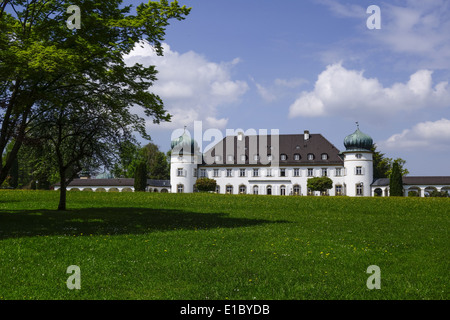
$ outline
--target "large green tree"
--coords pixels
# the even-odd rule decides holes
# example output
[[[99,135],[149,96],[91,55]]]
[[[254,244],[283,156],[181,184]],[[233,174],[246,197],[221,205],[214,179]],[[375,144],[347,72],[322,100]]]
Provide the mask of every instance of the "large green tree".
[[[395,159],[386,157],[385,154],[378,150],[376,144],[373,144],[371,149],[373,153],[373,176],[374,180],[381,178],[389,178],[392,171],[394,161],[398,164],[401,174],[406,175],[410,173],[406,167],[406,161],[400,158]]]
[[[179,5],[177,1],[162,0],[158,2],[151,1],[138,5],[135,13],[131,13],[131,6],[122,6],[122,0],[97,1],[93,0],[2,0],[0,4],[0,154],[0,184],[5,180],[25,139],[36,126],[40,126],[51,108],[55,106],[59,111],[66,104],[77,102],[87,108],[94,108],[93,101],[101,106],[100,110],[107,118],[111,102],[114,108],[122,107],[128,120],[134,124],[140,134],[147,138],[143,119],[133,114],[129,110],[131,106],[143,107],[145,116],[152,117],[154,122],[169,121],[171,116],[165,111],[162,99],[148,90],[155,80],[157,71],[154,66],[145,67],[139,64],[127,66],[122,57],[143,41],[150,43],[157,54],[163,55],[161,43],[164,39],[165,31],[170,19],[183,20],[191,9]],[[71,5],[77,5],[81,13],[81,22],[80,29],[69,29],[66,22],[70,15],[66,9]],[[14,140],[11,150],[3,161],[5,147]]]

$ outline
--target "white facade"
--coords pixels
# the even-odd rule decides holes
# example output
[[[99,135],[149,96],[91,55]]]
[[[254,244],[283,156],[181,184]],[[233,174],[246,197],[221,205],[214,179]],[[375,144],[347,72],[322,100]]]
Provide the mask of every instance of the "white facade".
[[[352,196],[371,196],[371,190],[370,186],[373,181],[373,156],[372,152],[356,151],[350,152],[343,152],[344,156],[344,166],[347,173],[345,177],[345,182],[348,187],[345,195]]]

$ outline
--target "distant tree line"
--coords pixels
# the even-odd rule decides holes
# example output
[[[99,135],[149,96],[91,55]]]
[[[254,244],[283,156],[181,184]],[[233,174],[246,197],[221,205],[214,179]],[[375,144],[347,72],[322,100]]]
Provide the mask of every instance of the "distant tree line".
[[[75,177],[85,174],[95,177],[103,174],[105,170],[110,173],[106,176],[113,178],[136,178],[137,171],[143,173],[146,179],[151,179],[166,180],[170,179],[170,167],[169,163],[170,153],[166,154],[159,150],[158,146],[151,142],[142,147],[138,144],[130,141],[125,141],[119,145],[117,154],[109,155],[113,158],[109,169],[100,164],[96,166],[92,163],[84,162],[79,173]],[[34,189],[49,190],[51,186],[60,181],[58,171],[58,167],[54,160],[49,158],[55,154],[46,154],[42,141],[27,139],[23,144],[11,168],[7,177],[1,186],[3,188],[26,189]],[[7,152],[11,148],[12,144],[7,147]]]

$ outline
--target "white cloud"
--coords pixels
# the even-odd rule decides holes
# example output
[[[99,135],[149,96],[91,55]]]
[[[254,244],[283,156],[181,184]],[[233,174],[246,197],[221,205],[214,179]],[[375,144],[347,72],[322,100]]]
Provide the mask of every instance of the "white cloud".
[[[385,141],[377,143],[381,148],[392,149],[443,149],[448,150],[450,143],[450,119],[441,118],[443,119],[433,122],[429,121],[416,124],[413,128],[403,130],[403,132],[393,135]]]
[[[331,12],[340,17],[360,18],[364,18],[366,13],[366,9],[359,5],[351,4],[342,4],[335,0],[316,0],[316,3],[317,2],[324,5],[328,7]]]
[[[400,6],[389,3],[383,4],[381,8],[382,22],[382,28],[381,32],[371,32],[370,35],[375,40],[377,44],[381,44],[385,48],[402,55],[406,54],[419,59],[415,64],[423,67],[437,69],[450,69],[450,2],[447,0],[428,0],[426,1],[408,1]]]
[[[278,78],[274,80],[272,84],[265,86],[257,82],[252,78],[255,85],[258,93],[263,100],[267,102],[272,102],[281,98],[292,91],[292,89],[295,89],[307,83],[308,81],[302,78],[282,79]]]
[[[169,45],[163,44],[164,56],[157,56],[150,44],[142,44],[134,49],[129,55],[125,56],[125,62],[130,65],[136,63],[140,63],[146,66],[155,65],[158,72],[156,81],[150,90],[161,97],[168,112],[173,115],[170,123],[162,123],[154,128],[170,129],[181,128],[185,125],[190,126],[197,120],[203,121],[205,127],[211,126],[222,129],[226,126],[228,119],[217,117],[220,108],[237,102],[248,90],[247,82],[232,79],[231,69],[241,61],[237,58],[231,61],[218,63],[209,61],[203,56],[195,52],[191,51],[184,53],[179,53],[172,50]]]
[[[366,78],[362,71],[348,70],[339,63],[330,65],[319,75],[313,90],[308,92],[304,91],[290,107],[289,114],[291,118],[302,116],[309,117],[329,116],[338,115],[354,119],[366,119],[381,118],[402,112],[403,116],[418,110],[427,108],[432,109],[446,108],[450,107],[450,87],[447,82],[441,82],[434,87],[432,81],[432,72],[428,70],[420,70],[413,74],[406,83],[396,83],[389,87],[385,87],[375,78]]]

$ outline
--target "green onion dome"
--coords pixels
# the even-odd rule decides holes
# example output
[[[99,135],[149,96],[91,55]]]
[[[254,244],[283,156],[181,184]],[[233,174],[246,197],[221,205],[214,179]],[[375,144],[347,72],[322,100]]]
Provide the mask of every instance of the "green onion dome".
[[[190,153],[192,154],[198,151],[198,143],[187,134],[183,132],[183,135],[182,135],[176,139],[171,141],[171,149],[173,150],[174,148],[182,154]]]
[[[344,145],[346,149],[346,151],[370,151],[372,147],[373,143],[373,139],[368,135],[362,132],[358,128],[354,133],[347,136],[344,140]]]

